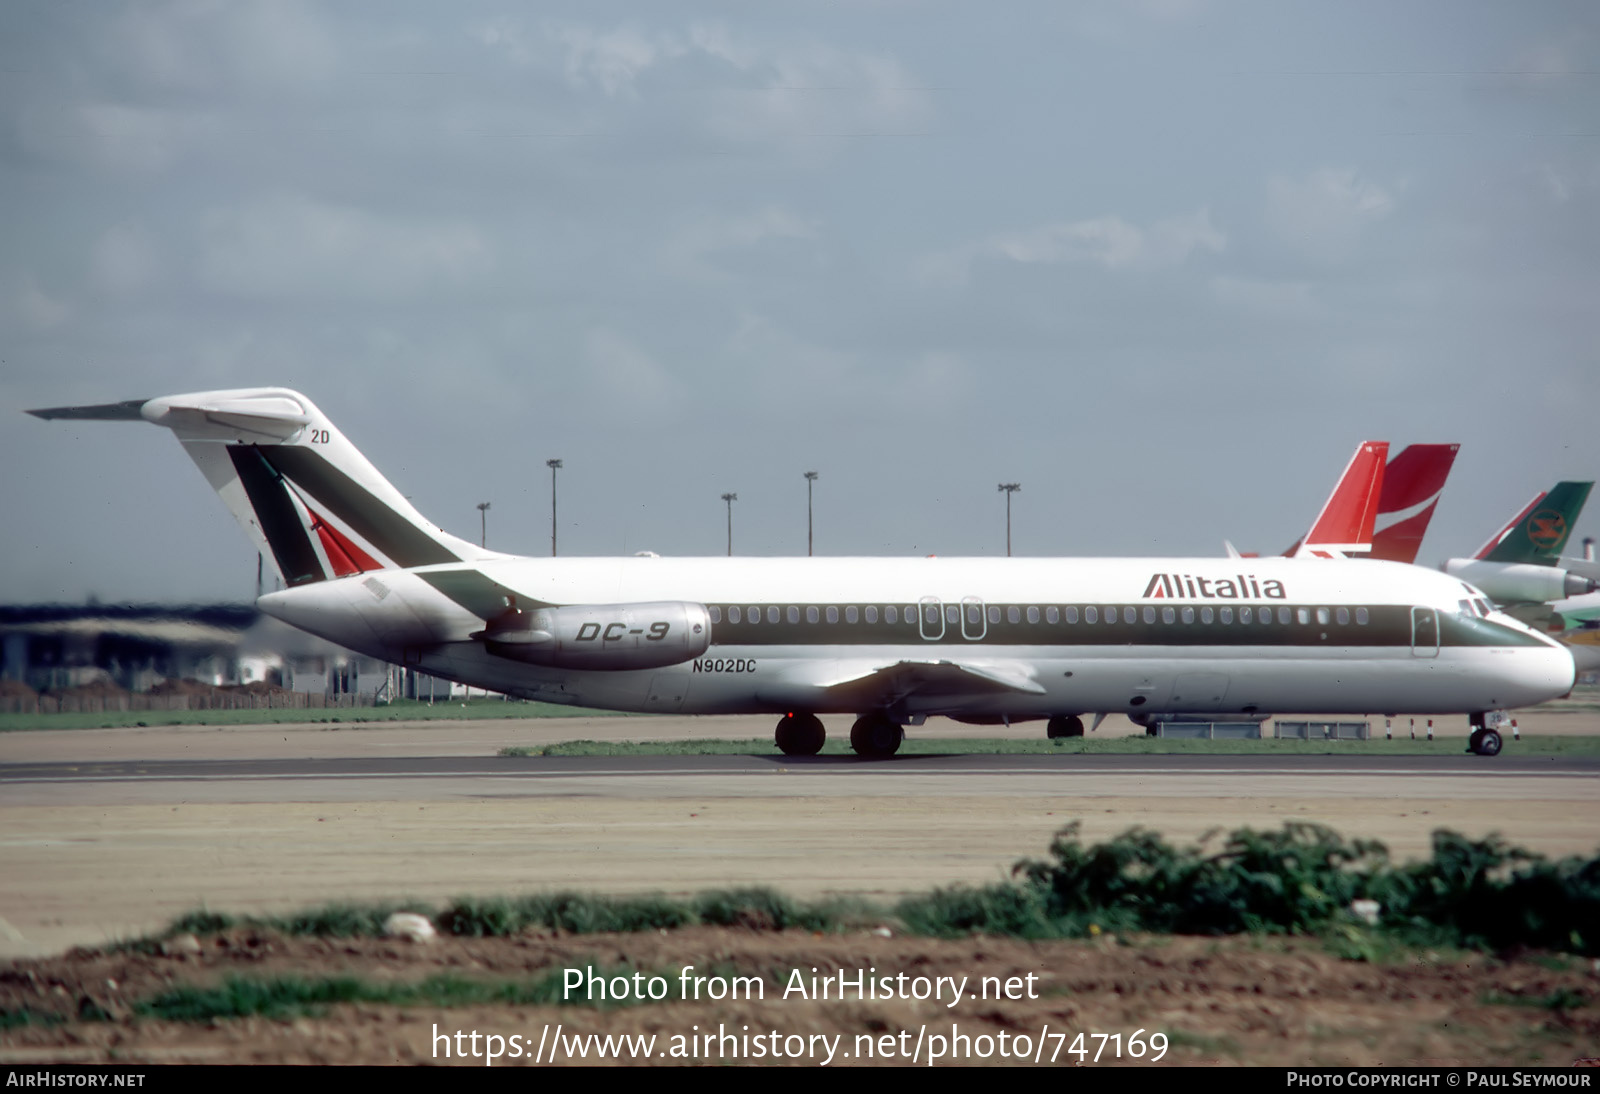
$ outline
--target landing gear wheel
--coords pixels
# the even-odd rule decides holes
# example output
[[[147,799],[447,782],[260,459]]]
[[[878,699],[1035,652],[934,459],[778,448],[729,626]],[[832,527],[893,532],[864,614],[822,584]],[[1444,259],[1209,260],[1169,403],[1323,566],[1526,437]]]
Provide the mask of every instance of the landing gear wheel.
[[[1051,739],[1079,737],[1084,736],[1084,726],[1080,717],[1069,715],[1051,717],[1047,724],[1047,737]]]
[[[1471,751],[1483,756],[1493,757],[1499,754],[1503,744],[1502,738],[1498,731],[1491,729],[1481,729],[1473,732],[1470,739],[1470,745]]]
[[[812,714],[789,714],[778,723],[775,732],[775,744],[786,755],[814,755],[819,752],[826,740],[826,732],[821,720]]]
[[[851,747],[861,756],[871,758],[883,758],[893,755],[898,749],[904,738],[904,731],[900,724],[882,714],[868,714],[858,719],[851,728]]]

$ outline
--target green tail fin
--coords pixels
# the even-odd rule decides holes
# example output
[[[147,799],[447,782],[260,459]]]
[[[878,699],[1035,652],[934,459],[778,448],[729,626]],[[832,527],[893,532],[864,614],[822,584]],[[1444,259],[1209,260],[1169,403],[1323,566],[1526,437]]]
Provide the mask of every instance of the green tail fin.
[[[1560,555],[1591,491],[1594,482],[1562,481],[1537,502],[1482,557],[1490,561],[1512,563],[1552,564]]]

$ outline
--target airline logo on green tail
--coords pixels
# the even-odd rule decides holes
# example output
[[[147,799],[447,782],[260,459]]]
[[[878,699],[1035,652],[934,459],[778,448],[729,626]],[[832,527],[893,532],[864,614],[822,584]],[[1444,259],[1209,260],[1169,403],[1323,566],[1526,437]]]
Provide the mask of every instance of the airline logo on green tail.
[[[1287,599],[1282,582],[1273,578],[1260,582],[1255,575],[1237,575],[1221,578],[1184,574],[1157,573],[1152,575],[1143,594],[1145,599]]]
[[[1528,517],[1527,533],[1531,542],[1537,547],[1544,550],[1556,549],[1565,540],[1567,533],[1567,525],[1565,517],[1561,512],[1549,509],[1543,509]]]

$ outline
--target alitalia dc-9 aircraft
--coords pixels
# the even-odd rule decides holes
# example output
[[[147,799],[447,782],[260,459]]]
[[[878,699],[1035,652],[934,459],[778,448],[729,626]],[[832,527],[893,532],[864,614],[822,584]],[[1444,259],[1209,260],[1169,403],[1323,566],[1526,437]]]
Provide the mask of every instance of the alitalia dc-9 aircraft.
[[[1040,719],[1051,736],[1080,736],[1084,717],[1121,713],[1145,722],[1168,713],[1468,713],[1474,750],[1493,755],[1502,743],[1485,714],[1561,696],[1573,687],[1576,667],[1568,649],[1496,611],[1474,587],[1442,573],[1391,562],[1335,558],[530,558],[490,551],[451,535],[425,520],[304,395],[283,388],[254,388],[31,411],[42,419],[145,420],[171,429],[266,557],[273,559],[287,587],[258,598],[262,612],[356,651],[453,680],[520,697],[622,711],[779,714],[775,742],[786,754],[815,754],[825,741],[820,714],[855,713],[850,743],[863,756],[893,755],[910,726],[936,714],[979,725]]]

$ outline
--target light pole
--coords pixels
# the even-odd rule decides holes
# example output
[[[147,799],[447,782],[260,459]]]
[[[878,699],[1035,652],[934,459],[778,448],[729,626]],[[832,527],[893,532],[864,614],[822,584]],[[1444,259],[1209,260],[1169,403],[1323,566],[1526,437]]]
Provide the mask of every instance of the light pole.
[[[486,547],[486,512],[491,508],[491,503],[486,501],[478,504],[476,507],[480,511],[481,523],[481,529],[480,546]]]
[[[731,505],[733,501],[737,500],[737,493],[724,493],[720,496],[727,504],[727,554],[731,557],[732,536]]]
[[[998,485],[998,490],[1006,494],[1006,532],[1007,556],[1010,557],[1012,553],[1011,534],[1011,495],[1020,489],[1021,483],[1002,483]]]
[[[552,483],[552,516],[551,549],[552,558],[557,555],[556,477],[557,470],[563,467],[562,459],[546,459],[546,465],[551,469]]]
[[[804,476],[807,481],[808,517],[808,558],[813,554],[812,487],[818,476],[818,471],[805,471]]]

